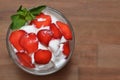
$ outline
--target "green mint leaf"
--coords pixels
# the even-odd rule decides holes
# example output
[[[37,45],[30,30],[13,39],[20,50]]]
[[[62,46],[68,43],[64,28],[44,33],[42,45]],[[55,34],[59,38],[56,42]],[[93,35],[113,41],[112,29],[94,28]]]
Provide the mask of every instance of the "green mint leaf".
[[[20,16],[18,15],[12,15],[11,18],[12,21],[18,20],[16,19]]]
[[[20,17],[20,15],[13,15],[11,18],[13,22],[11,23],[10,28],[13,29],[18,29],[25,25],[26,21],[25,19]]]
[[[40,6],[33,8],[29,10],[32,14],[36,16],[37,15],[44,9],[47,7],[45,5],[41,5],[43,6]]]

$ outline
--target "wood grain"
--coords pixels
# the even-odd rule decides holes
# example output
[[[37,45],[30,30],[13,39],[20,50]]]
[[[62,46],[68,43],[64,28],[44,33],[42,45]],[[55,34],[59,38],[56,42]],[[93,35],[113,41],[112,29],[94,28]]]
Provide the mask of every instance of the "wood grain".
[[[120,0],[0,0],[0,80],[52,80],[101,80],[120,80]],[[73,27],[75,34],[75,48],[74,53],[69,63],[61,70],[54,74],[53,74],[46,76],[37,76],[29,74],[23,71],[16,66],[12,61],[7,51],[6,46],[6,39],[7,27],[8,29],[10,22],[11,24],[10,17],[17,9],[21,4],[25,7],[29,8],[32,7],[37,6],[41,4],[45,4],[59,10],[60,11],[66,16],[73,26]]]

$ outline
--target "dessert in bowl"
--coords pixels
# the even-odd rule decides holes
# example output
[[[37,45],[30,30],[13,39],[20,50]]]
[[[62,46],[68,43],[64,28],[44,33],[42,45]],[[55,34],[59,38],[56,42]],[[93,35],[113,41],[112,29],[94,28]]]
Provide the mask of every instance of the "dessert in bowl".
[[[66,64],[69,60],[73,52],[75,41],[74,34],[72,27],[69,21],[58,11],[50,7],[45,6],[41,6],[28,10],[26,8],[22,8],[22,6],[21,5],[19,9],[18,9],[16,14],[11,16],[12,23],[11,24],[8,30],[7,35],[7,39],[6,39],[8,51],[13,61],[23,70],[29,73],[37,75],[47,75],[56,72],[65,66]]]

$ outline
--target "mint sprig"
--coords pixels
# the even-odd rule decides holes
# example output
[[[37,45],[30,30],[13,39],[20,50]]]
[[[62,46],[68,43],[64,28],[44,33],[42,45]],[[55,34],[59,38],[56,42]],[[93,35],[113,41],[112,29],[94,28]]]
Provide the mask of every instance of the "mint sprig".
[[[11,23],[10,27],[12,30],[21,28],[23,26],[28,22],[36,18],[35,17],[35,16],[41,13],[42,10],[46,8],[46,6],[45,5],[36,7],[28,10],[27,9],[22,7],[22,4],[17,11],[17,13],[11,16],[12,23]]]

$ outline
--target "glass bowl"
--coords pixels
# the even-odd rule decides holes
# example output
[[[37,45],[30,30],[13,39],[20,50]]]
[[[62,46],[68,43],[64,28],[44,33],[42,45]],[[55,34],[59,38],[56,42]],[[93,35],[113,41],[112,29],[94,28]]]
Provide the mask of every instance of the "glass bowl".
[[[58,71],[63,68],[70,59],[73,53],[75,42],[75,37],[73,29],[71,24],[70,23],[62,13],[57,10],[54,9],[50,7],[46,7],[42,12],[47,13],[45,14],[49,14],[57,18],[58,20],[63,22],[69,25],[69,27],[72,33],[72,40],[69,41],[70,45],[70,54],[66,59],[66,61],[60,65],[60,66],[56,68],[54,64],[52,67],[49,66],[51,65],[48,65],[46,66],[51,68],[46,68],[45,70],[44,67],[40,69],[38,69],[28,68],[20,64],[16,55],[15,54],[14,48],[12,47],[10,41],[9,42],[9,37],[12,31],[10,28],[10,26],[8,29],[6,39],[6,43],[8,52],[13,61],[18,67],[27,72],[31,74],[38,75],[46,75],[54,73]]]

